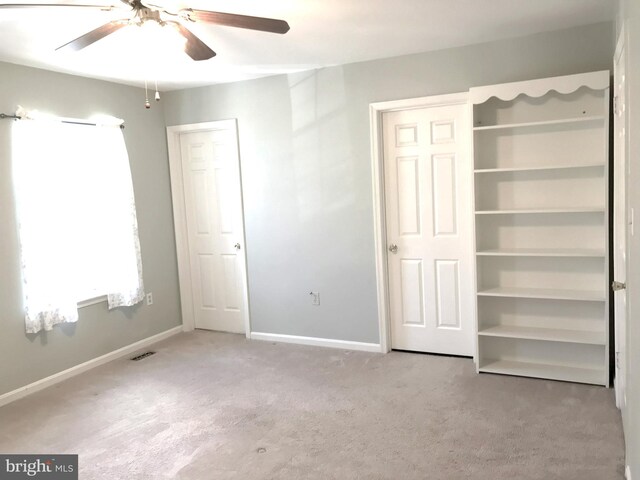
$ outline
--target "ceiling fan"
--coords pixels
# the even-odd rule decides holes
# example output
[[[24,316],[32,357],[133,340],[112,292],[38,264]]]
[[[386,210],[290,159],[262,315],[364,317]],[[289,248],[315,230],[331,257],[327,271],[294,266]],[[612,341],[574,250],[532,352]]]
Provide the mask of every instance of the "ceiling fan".
[[[131,17],[111,21],[57,48],[76,51],[84,48],[124,27],[134,25],[141,26],[148,22],[155,22],[161,26],[168,26],[173,28],[186,40],[184,49],[186,54],[194,60],[199,61],[210,59],[216,55],[214,51],[184,25],[193,22],[200,22],[281,34],[288,32],[290,28],[287,22],[283,20],[219,12],[186,8],[172,12],[159,5],[155,5],[143,0],[120,0],[134,12]],[[110,5],[64,4],[41,4],[0,4],[0,8],[32,8],[57,7],[98,9],[105,11],[113,11],[120,6]]]

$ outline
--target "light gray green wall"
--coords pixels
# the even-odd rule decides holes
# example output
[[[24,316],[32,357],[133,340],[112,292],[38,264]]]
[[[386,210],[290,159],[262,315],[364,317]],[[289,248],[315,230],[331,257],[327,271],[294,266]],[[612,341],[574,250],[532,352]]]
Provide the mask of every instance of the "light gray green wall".
[[[127,124],[124,133],[130,158],[136,201],[146,290],[154,293],[154,304],[108,311],[104,303],[81,309],[79,323],[57,326],[52,331],[26,335],[22,310],[18,244],[11,179],[10,133],[12,120],[0,120],[0,395],[7,392],[181,324],[166,142],[165,127],[161,108],[144,109],[144,91],[140,89],[4,63],[0,63],[0,112],[12,113],[18,105],[67,117],[84,118],[101,113],[123,118]],[[65,232],[47,232],[52,235]]]
[[[636,235],[630,237],[629,247],[629,262],[626,281],[627,285],[628,316],[627,321],[627,369],[626,386],[627,405],[623,412],[623,421],[626,445],[626,462],[631,471],[633,479],[638,480],[640,476],[640,236],[636,227]],[[631,163],[631,174],[628,179],[628,192],[630,205],[636,212],[640,212],[640,142],[640,2],[636,0],[621,0],[618,21],[618,32],[623,25],[626,37],[627,65],[626,77],[627,81],[627,105],[628,159]],[[639,222],[637,213],[635,213],[635,222]]]
[[[238,118],[245,206],[250,300],[253,331],[378,343],[378,329],[376,299],[370,157],[369,104],[374,102],[465,91],[473,86],[608,69],[612,66],[614,26],[612,22],[461,48],[334,67],[292,75],[282,75],[251,81],[170,92],[165,97],[165,114],[167,126],[232,118]],[[312,307],[308,294],[310,290],[320,291],[321,307]]]

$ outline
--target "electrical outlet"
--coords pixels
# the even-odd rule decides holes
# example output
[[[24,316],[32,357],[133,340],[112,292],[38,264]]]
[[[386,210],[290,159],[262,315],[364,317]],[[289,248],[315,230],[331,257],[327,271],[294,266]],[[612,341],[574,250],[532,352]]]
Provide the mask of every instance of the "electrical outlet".
[[[320,299],[319,292],[315,292],[311,291],[310,293],[312,304],[312,305],[317,306],[321,305],[320,304]]]
[[[146,304],[148,305],[152,305],[153,303],[153,294],[150,292],[146,294]]]

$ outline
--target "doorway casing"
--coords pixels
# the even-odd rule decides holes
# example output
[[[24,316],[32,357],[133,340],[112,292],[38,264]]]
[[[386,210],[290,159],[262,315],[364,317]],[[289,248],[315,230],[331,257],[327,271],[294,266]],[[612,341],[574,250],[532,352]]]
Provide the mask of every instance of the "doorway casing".
[[[384,148],[383,144],[382,117],[384,113],[396,111],[463,104],[468,106],[468,92],[457,93],[374,103],[370,104],[371,169],[372,173],[372,193],[373,201],[376,280],[380,345],[380,352],[385,353],[391,351],[391,337],[387,256],[387,241],[385,215],[384,176]],[[473,205],[473,188],[468,194],[468,201]],[[474,351],[474,362],[477,357],[477,351]],[[471,124],[463,127],[471,130]],[[476,326],[473,320],[474,337]],[[475,270],[473,274],[475,286]]]
[[[180,136],[187,133],[203,132],[220,129],[231,129],[234,133],[238,142],[237,127],[237,121],[233,119],[173,126],[167,127],[167,136],[170,172],[170,176],[178,270],[183,327],[183,331],[191,331],[195,329],[195,315],[193,305],[192,273],[189,258],[189,251],[187,222]],[[251,337],[250,315],[248,293],[248,276],[245,247],[239,253],[242,269],[243,296],[242,300],[244,309],[244,326],[246,339]],[[244,223],[244,209],[242,195],[242,176],[241,169],[239,173],[240,185],[240,196],[242,232],[242,244],[246,246]]]

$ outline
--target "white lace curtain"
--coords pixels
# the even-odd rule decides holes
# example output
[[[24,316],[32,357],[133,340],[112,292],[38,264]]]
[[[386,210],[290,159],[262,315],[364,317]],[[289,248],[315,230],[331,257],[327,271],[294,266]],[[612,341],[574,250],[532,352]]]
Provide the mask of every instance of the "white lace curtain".
[[[93,126],[64,123],[55,119],[24,119],[14,123],[12,135],[13,169],[21,251],[26,328],[28,334],[51,329],[55,324],[78,321],[77,302],[98,296],[107,295],[109,308],[133,305],[144,298],[141,258],[134,197],[128,156],[121,129],[115,124]]]

